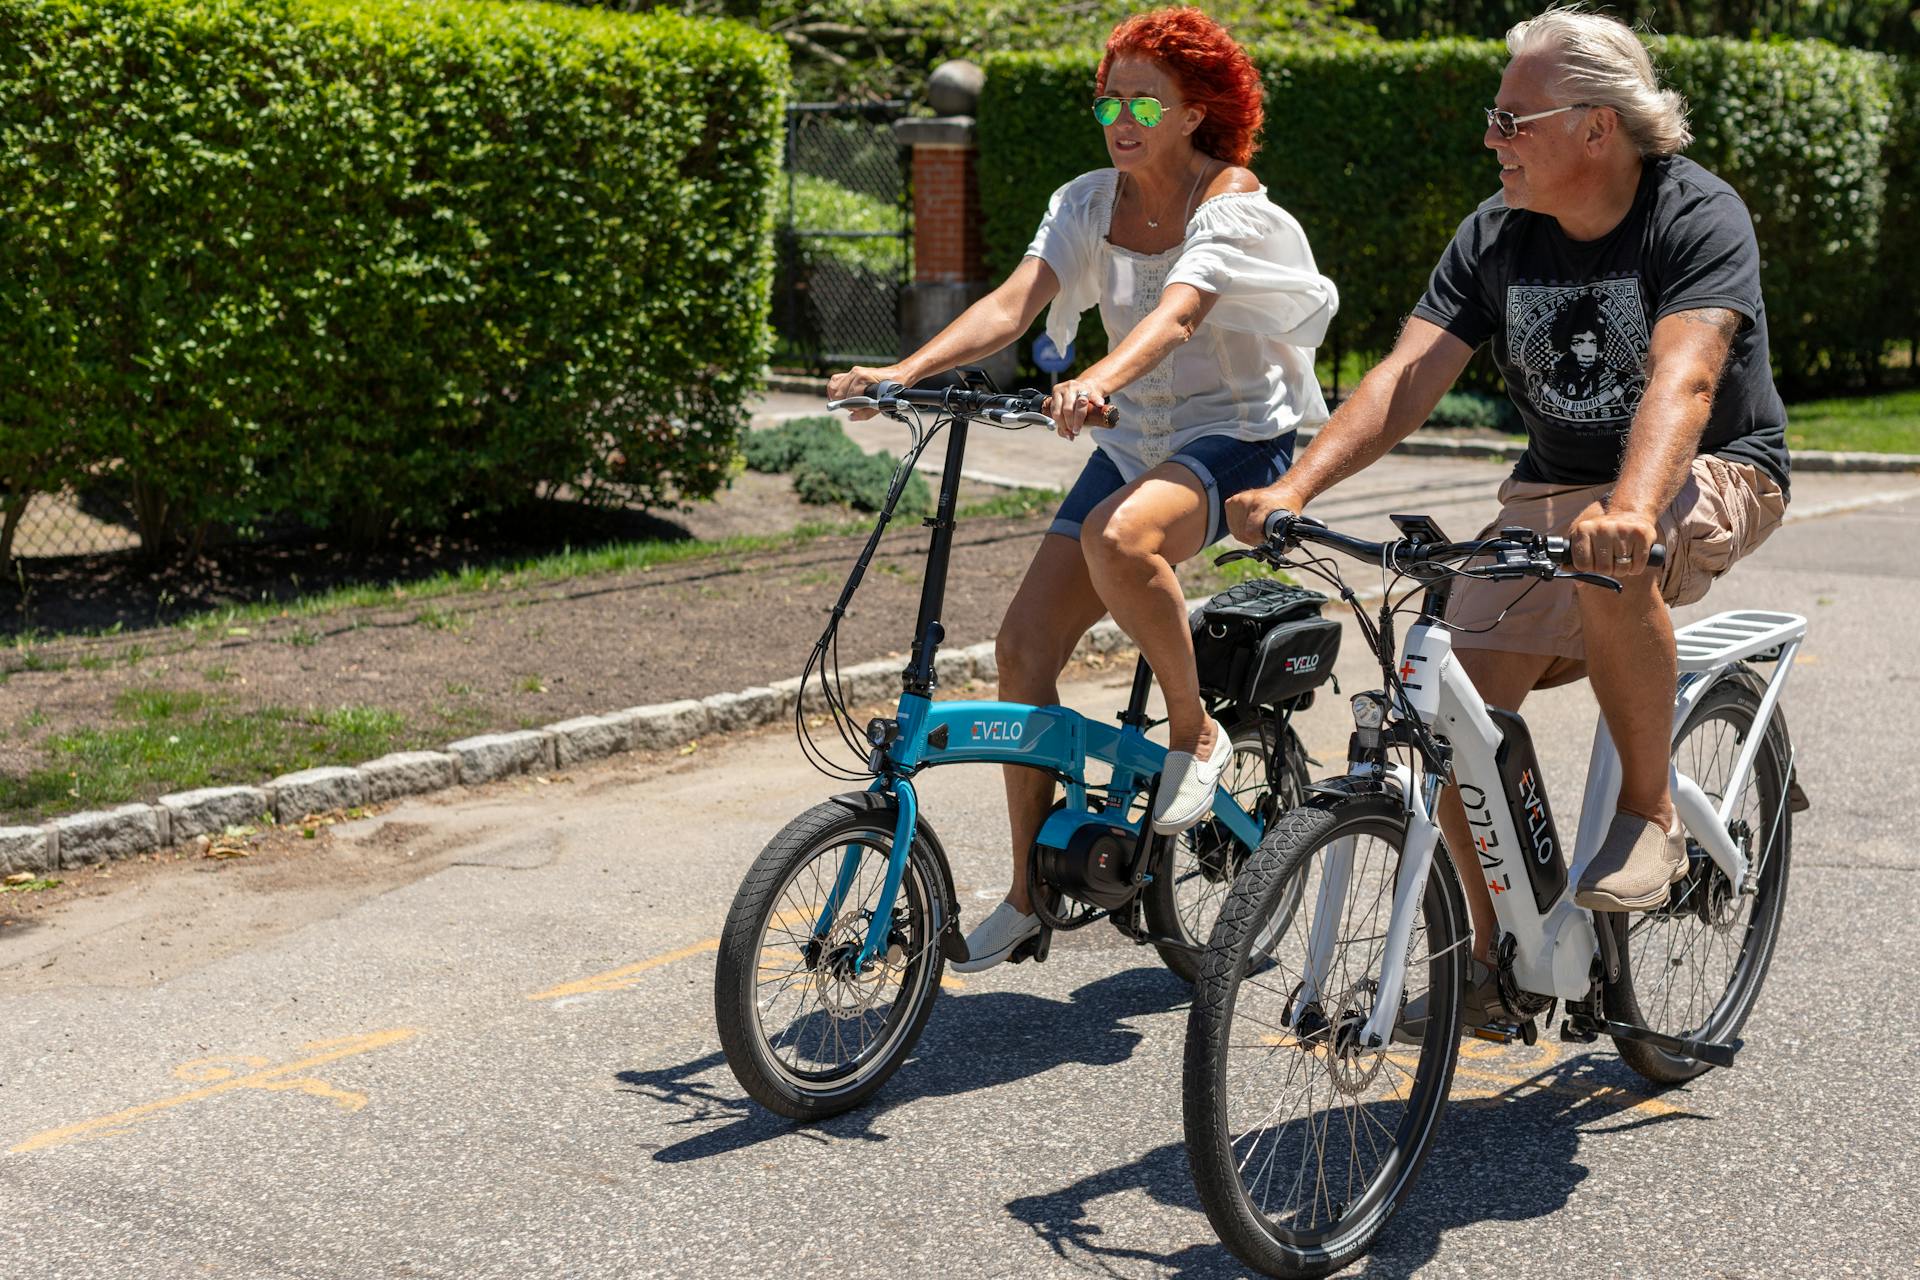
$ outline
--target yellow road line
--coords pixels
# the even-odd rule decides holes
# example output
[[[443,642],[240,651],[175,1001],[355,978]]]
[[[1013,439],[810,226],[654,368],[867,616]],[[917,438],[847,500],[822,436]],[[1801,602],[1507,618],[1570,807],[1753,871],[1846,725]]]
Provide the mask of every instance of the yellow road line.
[[[132,1107],[103,1117],[43,1132],[12,1147],[11,1153],[26,1153],[84,1139],[116,1135],[159,1112],[238,1089],[297,1091],[332,1100],[344,1110],[357,1111],[368,1102],[364,1094],[338,1089],[320,1080],[294,1075],[301,1071],[396,1044],[417,1034],[413,1028],[397,1029],[308,1043],[301,1048],[318,1051],[307,1057],[275,1067],[265,1067],[266,1059],[252,1056],[198,1059],[175,1068],[175,1075],[183,1079],[216,1081],[203,1088]],[[220,1065],[229,1061],[260,1069],[244,1076],[234,1076],[232,1068]]]
[[[640,975],[657,968],[702,954],[717,951],[721,940],[715,936],[668,953],[525,996],[528,1001],[543,1001],[567,996],[616,991],[633,985]],[[769,928],[778,928],[812,919],[811,913],[790,911],[777,914],[770,922]]]
[[[705,939],[668,953],[526,996],[528,1001],[544,1001],[568,996],[617,991],[634,985],[640,976],[654,969],[717,950],[721,941],[718,937]],[[812,919],[811,912],[786,912],[775,916],[770,925],[780,927]],[[967,984],[959,978],[943,973],[941,986],[950,990],[964,990]],[[763,952],[761,971],[766,972],[764,961],[768,955],[798,957],[798,952]]]
[[[720,939],[710,938],[659,956],[527,996],[528,1001],[541,1001],[568,996],[618,990],[630,986],[639,975],[656,968],[718,949]]]

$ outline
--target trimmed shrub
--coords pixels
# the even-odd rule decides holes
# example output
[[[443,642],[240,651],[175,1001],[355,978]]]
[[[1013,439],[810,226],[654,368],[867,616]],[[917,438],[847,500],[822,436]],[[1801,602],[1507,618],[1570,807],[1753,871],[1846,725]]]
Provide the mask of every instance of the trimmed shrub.
[[[1321,268],[1341,289],[1341,309],[1328,341],[1328,355],[1388,350],[1458,222],[1498,188],[1491,155],[1483,146],[1483,107],[1492,102],[1506,58],[1504,44],[1441,39],[1434,42],[1259,46],[1252,51],[1268,92],[1265,144],[1252,163],[1276,200],[1302,222]],[[1822,44],[1664,41],[1657,57],[1693,106],[1697,140],[1688,153],[1740,189],[1756,219],[1775,357],[1789,383],[1845,381],[1882,349],[1877,326],[1860,324],[1860,297],[1880,297],[1882,215],[1891,149],[1893,63]],[[991,274],[1010,271],[1060,182],[1108,163],[1098,129],[1079,125],[1097,61],[1092,52],[999,55],[990,59],[980,118],[982,204]],[[1078,348],[1090,359],[1105,348],[1096,317],[1089,312]]]
[[[75,439],[88,465],[124,480],[149,545],[289,515],[375,537],[396,523],[421,527],[523,501],[541,484],[647,499],[710,494],[724,479],[768,345],[766,311],[786,64],[778,43],[736,25],[463,0],[417,0],[372,6],[339,0],[0,0],[0,274],[10,282],[0,314],[1,407],[9,440]],[[47,485],[66,463],[54,463],[24,481]]]
[[[1517,410],[1506,396],[1469,391],[1455,391],[1444,394],[1429,417],[1429,423],[1435,426],[1492,431],[1517,434],[1525,430]]]
[[[796,493],[807,503],[848,505],[858,510],[874,512],[882,509],[899,460],[884,452],[867,454],[847,436],[839,422],[825,415],[791,420],[769,429],[749,433],[743,446],[747,468],[764,473],[791,473]],[[930,488],[918,472],[908,477],[897,512],[910,518],[932,510]]]
[[[1819,39],[1886,52],[1920,51],[1920,24],[1909,0],[1842,0],[1838,3],[1779,3],[1775,0],[1630,0],[1605,6],[1611,14],[1640,28],[1678,36],[1705,37]],[[1382,36],[1398,40],[1444,35],[1498,38],[1520,21],[1537,16],[1545,6],[1537,0],[1356,0],[1349,15],[1372,24]]]
[[[1920,366],[1920,245],[1915,244],[1914,231],[1920,227],[1920,61],[1903,60],[1896,64],[1893,77],[1894,125],[1887,151],[1890,161],[1887,177],[1886,203],[1879,259],[1880,302],[1877,311],[1885,341],[1909,343],[1909,355]]]

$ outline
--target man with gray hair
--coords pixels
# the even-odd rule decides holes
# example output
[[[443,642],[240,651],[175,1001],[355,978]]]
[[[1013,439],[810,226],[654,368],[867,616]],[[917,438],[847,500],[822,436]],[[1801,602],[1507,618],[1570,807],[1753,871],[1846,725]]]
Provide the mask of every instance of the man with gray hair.
[[[1618,805],[1604,844],[1576,885],[1576,902],[1599,911],[1644,911],[1663,904],[1688,863],[1667,781],[1677,661],[1668,607],[1701,599],[1712,580],[1762,541],[1783,519],[1789,479],[1784,408],[1772,381],[1758,250],[1748,210],[1729,185],[1678,153],[1691,141],[1680,96],[1660,88],[1648,51],[1629,28],[1607,17],[1556,8],[1509,31],[1510,58],[1483,139],[1499,162],[1500,191],[1462,221],[1397,343],[1277,484],[1233,497],[1226,506],[1234,534],[1255,544],[1274,511],[1300,512],[1319,493],[1364,468],[1417,428],[1486,341],[1528,432],[1528,447],[1501,488],[1497,528],[1516,525],[1569,537],[1575,568],[1619,578],[1623,592],[1588,586],[1528,592],[1518,584],[1458,581],[1448,613],[1456,654],[1488,704],[1516,710],[1529,691],[1588,676],[1624,766]],[[1473,915],[1475,960],[1468,1026],[1510,1020],[1486,963],[1498,926],[1458,796],[1449,791],[1440,818]],[[1648,551],[1657,542],[1668,548],[1664,570],[1649,573]]]

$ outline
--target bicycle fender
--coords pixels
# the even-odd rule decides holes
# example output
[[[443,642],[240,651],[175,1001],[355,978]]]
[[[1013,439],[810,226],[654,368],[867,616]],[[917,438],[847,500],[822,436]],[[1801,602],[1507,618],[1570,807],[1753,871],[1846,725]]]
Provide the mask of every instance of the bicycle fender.
[[[1308,784],[1304,804],[1309,807],[1329,809],[1346,803],[1372,799],[1380,800],[1396,812],[1405,812],[1404,795],[1396,778],[1389,776],[1385,779],[1359,775],[1343,775]]]

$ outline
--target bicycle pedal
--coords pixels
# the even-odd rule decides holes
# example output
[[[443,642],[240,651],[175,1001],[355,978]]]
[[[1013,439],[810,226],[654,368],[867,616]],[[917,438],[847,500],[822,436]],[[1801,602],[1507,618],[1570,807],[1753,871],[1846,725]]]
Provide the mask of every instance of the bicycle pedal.
[[[1597,1031],[1581,1028],[1576,1028],[1567,1021],[1563,1021],[1560,1027],[1559,1039],[1564,1043],[1592,1044],[1597,1041],[1598,1035]]]
[[[1011,953],[1008,958],[1009,963],[1017,964],[1030,960],[1043,964],[1049,956],[1052,933],[1052,929],[1042,928],[1038,934],[1020,943]]]
[[[1466,1034],[1474,1038],[1501,1045],[1510,1044],[1516,1039],[1525,1037],[1526,1033],[1524,1028],[1533,1026],[1533,1022],[1530,1018],[1525,1024],[1501,1023],[1494,1023],[1481,1027],[1468,1028]],[[1537,1027],[1532,1038],[1526,1039],[1526,1043],[1531,1044],[1537,1039]]]

